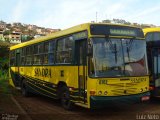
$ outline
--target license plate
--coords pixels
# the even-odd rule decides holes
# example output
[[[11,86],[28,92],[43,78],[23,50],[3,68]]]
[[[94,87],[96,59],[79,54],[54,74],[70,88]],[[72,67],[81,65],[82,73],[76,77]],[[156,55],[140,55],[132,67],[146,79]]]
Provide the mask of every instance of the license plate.
[[[143,96],[142,98],[141,96],[141,101],[147,101],[151,98],[148,96]]]

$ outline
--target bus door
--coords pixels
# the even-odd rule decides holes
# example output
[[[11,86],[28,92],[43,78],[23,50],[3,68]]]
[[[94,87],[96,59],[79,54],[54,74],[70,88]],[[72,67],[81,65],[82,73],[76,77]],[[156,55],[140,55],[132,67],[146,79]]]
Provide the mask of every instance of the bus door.
[[[19,83],[20,79],[19,73],[20,61],[20,52],[18,52],[20,51],[16,52],[16,57],[15,61],[16,59],[15,64],[16,67],[15,68],[15,81],[17,86],[20,86],[20,81]]]
[[[76,43],[76,48],[75,46],[76,51],[75,55],[77,59],[76,62],[77,60],[78,68],[78,78],[79,94],[79,100],[83,102],[84,103],[86,103],[86,99],[87,95],[86,91],[87,87],[86,89],[87,84],[86,86],[87,81],[86,83],[87,77],[86,78],[87,74],[87,66],[86,68],[87,62],[86,63],[87,59],[86,54],[87,48],[86,50],[87,43],[86,39],[84,40],[77,40]]]
[[[153,79],[152,82],[150,84],[155,87],[155,91],[156,90],[154,94],[156,94],[156,96],[160,96],[160,48],[155,48],[151,50],[153,51],[152,52],[153,58],[152,56],[153,63],[152,61],[153,72],[152,70],[153,74],[152,72],[153,77],[152,75]]]

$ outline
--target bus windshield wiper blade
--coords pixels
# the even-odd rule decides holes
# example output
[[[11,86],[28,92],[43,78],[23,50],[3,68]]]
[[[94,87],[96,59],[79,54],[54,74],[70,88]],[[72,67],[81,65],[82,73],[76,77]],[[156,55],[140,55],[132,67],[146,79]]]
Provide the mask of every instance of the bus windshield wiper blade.
[[[129,44],[127,41],[127,49],[126,49],[129,61],[130,61],[130,53],[133,41],[134,38],[132,38],[131,40],[130,38]]]
[[[137,61],[130,61],[123,63],[126,65],[132,63],[137,63]]]
[[[116,44],[112,44],[112,43],[108,36],[106,36],[106,40],[108,43],[110,47],[111,52],[114,53],[115,57],[115,61],[117,64],[117,51],[118,53],[117,49],[117,45]]]

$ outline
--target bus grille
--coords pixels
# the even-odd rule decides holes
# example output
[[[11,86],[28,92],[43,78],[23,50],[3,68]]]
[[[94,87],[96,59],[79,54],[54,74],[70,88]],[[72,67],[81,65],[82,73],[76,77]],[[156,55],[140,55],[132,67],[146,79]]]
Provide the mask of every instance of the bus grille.
[[[110,88],[111,88],[111,90],[112,94],[116,96],[120,95],[124,95],[135,94],[137,91],[136,85],[138,84],[134,83],[121,83],[119,84],[110,84],[106,85]]]

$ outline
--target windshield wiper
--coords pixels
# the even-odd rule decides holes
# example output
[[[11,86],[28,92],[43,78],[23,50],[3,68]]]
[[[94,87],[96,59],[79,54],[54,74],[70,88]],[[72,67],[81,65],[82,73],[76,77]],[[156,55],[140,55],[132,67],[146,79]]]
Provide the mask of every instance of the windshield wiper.
[[[137,61],[130,61],[123,63],[126,65],[132,63],[137,63]]]
[[[133,40],[136,38],[134,37],[130,39],[129,44],[127,41],[126,45],[127,43],[127,53],[128,59],[130,62],[130,56],[129,52],[131,51]]]
[[[115,61],[117,64],[117,51],[118,53],[117,49],[117,45],[116,44],[112,44],[112,43],[108,36],[106,36],[106,41],[108,42],[111,52],[114,53],[115,57]]]

